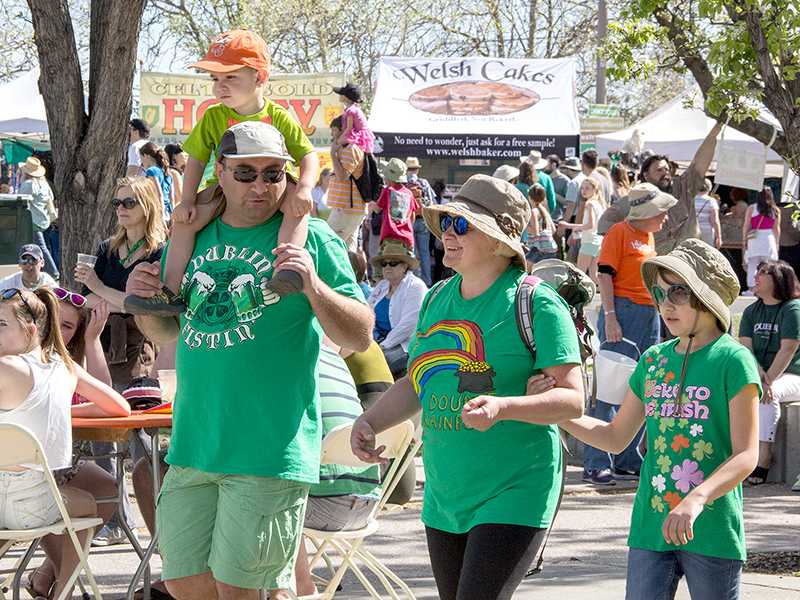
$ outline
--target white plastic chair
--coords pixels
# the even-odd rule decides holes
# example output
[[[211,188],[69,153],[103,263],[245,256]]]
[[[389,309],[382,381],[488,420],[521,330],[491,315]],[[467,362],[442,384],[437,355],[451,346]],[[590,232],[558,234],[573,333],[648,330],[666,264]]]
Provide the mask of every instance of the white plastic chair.
[[[376,446],[386,445],[382,456],[394,460],[383,480],[379,500],[375,505],[364,528],[356,530],[333,532],[304,528],[304,535],[317,549],[310,561],[310,567],[322,559],[330,566],[332,562],[326,551],[332,548],[342,559],[322,593],[301,597],[329,600],[333,598],[342,579],[348,570],[352,570],[372,598],[382,599],[355,560],[377,578],[393,600],[400,600],[391,583],[395,584],[409,600],[414,600],[415,596],[406,583],[371,553],[362,547],[364,540],[378,530],[378,516],[408,466],[412,462],[421,443],[414,438],[414,424],[407,420],[377,435]],[[347,424],[331,430],[322,441],[321,464],[337,464],[359,467],[369,466],[353,455],[350,444],[351,424]]]
[[[21,577],[32,557],[40,539],[50,534],[69,535],[79,559],[79,563],[69,577],[63,591],[56,600],[64,600],[71,597],[71,590],[81,573],[84,572],[96,600],[102,600],[102,596],[88,564],[88,556],[94,531],[103,521],[99,518],[72,518],[68,513],[59,490],[48,465],[42,446],[33,433],[25,427],[13,424],[0,424],[0,469],[21,464],[34,464],[41,467],[60,512],[61,520],[53,524],[33,529],[21,530],[10,530],[0,529],[0,559],[15,544],[21,542],[30,542],[28,550],[16,563],[12,569],[2,573],[10,573],[0,584],[0,598],[5,598],[4,590],[12,588],[14,592],[14,598],[18,598]],[[75,532],[89,530],[86,541],[82,546]]]

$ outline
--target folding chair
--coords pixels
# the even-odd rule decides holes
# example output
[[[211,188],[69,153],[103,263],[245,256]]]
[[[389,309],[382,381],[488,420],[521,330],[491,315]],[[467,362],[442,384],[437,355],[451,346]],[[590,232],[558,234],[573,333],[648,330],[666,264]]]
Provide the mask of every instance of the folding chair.
[[[64,600],[71,597],[71,589],[82,572],[84,572],[96,600],[102,600],[102,596],[88,564],[88,556],[94,531],[103,521],[99,518],[70,518],[51,471],[40,443],[29,429],[15,424],[0,424],[0,468],[25,464],[34,464],[41,467],[60,512],[61,520],[50,525],[28,530],[8,530],[0,529],[0,559],[15,544],[21,542],[30,542],[28,549],[16,563],[12,569],[2,573],[10,573],[0,584],[0,598],[5,598],[5,591],[11,587],[15,600],[19,598],[19,589],[22,576],[34,554],[40,540],[50,534],[69,536],[80,560],[74,571],[70,574],[63,592],[56,600]],[[82,546],[75,532],[89,530],[86,541]]]
[[[365,539],[379,529],[377,518],[408,465],[412,462],[421,443],[414,438],[414,424],[410,421],[405,421],[378,435],[375,446],[386,445],[384,456],[395,460],[384,478],[381,488],[379,500],[373,508],[365,527],[357,530],[334,532],[304,528],[304,534],[315,547],[316,551],[310,561],[311,567],[321,559],[330,566],[332,561],[325,550],[332,549],[341,557],[341,562],[322,593],[307,598],[332,599],[344,575],[350,569],[373,598],[382,598],[355,560],[376,577],[393,600],[400,600],[390,582],[394,583],[408,599],[414,600],[415,596],[407,584],[362,546]],[[322,464],[338,464],[350,466],[368,466],[353,455],[350,444],[351,423],[332,430],[322,441]]]

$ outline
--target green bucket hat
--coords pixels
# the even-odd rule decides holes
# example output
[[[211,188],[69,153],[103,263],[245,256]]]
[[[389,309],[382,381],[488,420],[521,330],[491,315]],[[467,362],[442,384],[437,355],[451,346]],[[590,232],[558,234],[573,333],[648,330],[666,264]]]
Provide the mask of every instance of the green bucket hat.
[[[648,259],[642,264],[641,271],[645,285],[649,292],[654,287],[659,269],[663,268],[681,278],[689,287],[697,299],[716,317],[724,331],[728,331],[731,323],[730,306],[738,297],[740,290],[739,281],[728,260],[716,249],[699,239],[691,238],[682,242],[669,254]]]
[[[386,180],[392,183],[407,183],[407,168],[405,162],[397,158],[393,158],[382,168],[382,174]]]

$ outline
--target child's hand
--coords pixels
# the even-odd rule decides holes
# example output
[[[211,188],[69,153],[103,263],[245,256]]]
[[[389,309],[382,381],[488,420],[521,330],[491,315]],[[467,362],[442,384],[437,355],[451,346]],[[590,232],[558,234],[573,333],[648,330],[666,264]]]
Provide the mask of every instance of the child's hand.
[[[109,307],[107,302],[103,300],[96,305],[91,311],[90,317],[84,335],[85,340],[90,344],[97,340],[105,327],[109,313]]]
[[[310,187],[298,185],[293,192],[287,196],[281,209],[285,213],[291,214],[298,219],[310,213],[313,205],[313,200]]]
[[[543,393],[551,389],[555,386],[555,379],[543,373],[529,377],[527,384],[526,395],[535,395]]]
[[[194,220],[196,216],[196,206],[185,201],[184,201],[176,206],[172,214],[172,218],[173,222],[185,224],[191,224]]]
[[[693,525],[696,519],[701,513],[704,507],[704,503],[699,499],[689,494],[669,513],[662,526],[662,533],[667,543],[678,546],[684,545],[693,539]]]

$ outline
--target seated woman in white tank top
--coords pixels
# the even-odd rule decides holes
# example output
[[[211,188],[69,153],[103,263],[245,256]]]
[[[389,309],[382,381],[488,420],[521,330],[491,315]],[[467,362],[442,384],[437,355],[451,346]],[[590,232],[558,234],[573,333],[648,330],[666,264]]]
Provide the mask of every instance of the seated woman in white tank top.
[[[86,416],[124,416],[131,413],[124,399],[110,387],[93,378],[71,360],[60,333],[58,301],[50,290],[43,288],[32,292],[10,289],[0,291],[0,423],[20,424],[31,430],[41,443],[51,470],[71,467],[72,443],[70,407],[73,393],[77,392],[92,404],[84,410]],[[18,465],[0,470],[0,529],[23,529],[43,526],[59,520],[59,513],[42,473],[33,465]],[[71,573],[78,561],[67,536],[49,536],[42,541],[47,555],[61,557],[56,572]],[[78,517],[96,515],[95,499],[87,492],[67,485],[60,489],[70,515]],[[58,596],[64,583],[57,578],[52,591]]]

